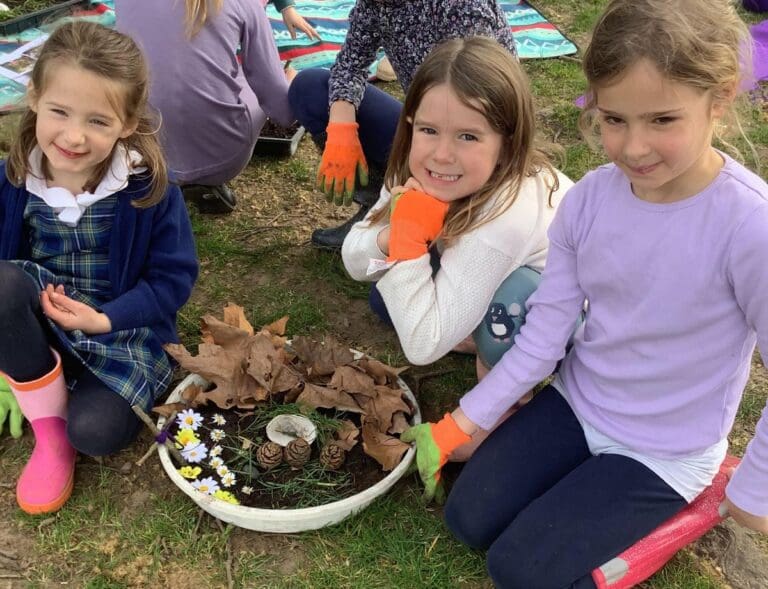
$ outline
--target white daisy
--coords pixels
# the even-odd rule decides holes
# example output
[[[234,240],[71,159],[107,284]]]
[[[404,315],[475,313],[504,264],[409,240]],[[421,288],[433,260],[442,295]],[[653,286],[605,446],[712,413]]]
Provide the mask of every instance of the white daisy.
[[[203,422],[203,416],[192,409],[186,409],[177,414],[177,423],[180,428],[188,428],[194,431],[196,431]]]
[[[246,486],[241,487],[241,492],[244,494],[248,495],[252,494],[254,490],[253,487],[249,486],[246,485]]]
[[[236,478],[233,472],[228,472],[221,477],[221,482],[224,487],[232,487],[236,482]]]
[[[213,495],[220,488],[218,483],[211,477],[207,477],[201,480],[196,480],[191,483],[194,488],[199,491],[206,494]]]
[[[211,419],[215,425],[222,426],[226,424],[226,420],[223,415],[217,413],[213,415]]]
[[[220,477],[224,477],[225,476],[230,472],[228,467],[224,464],[222,464],[216,468],[216,472]]]
[[[210,456],[215,457],[215,456],[219,456],[223,453],[223,449],[221,445],[215,445],[210,451]]]
[[[187,462],[194,463],[198,463],[206,458],[208,451],[207,447],[203,443],[192,441],[187,444],[182,448],[181,453],[183,457]]]
[[[214,456],[209,462],[209,464],[213,469],[217,469],[223,465],[224,465],[224,462],[222,458],[218,456]]]
[[[210,433],[210,437],[213,441],[218,442],[224,439],[226,434],[225,433],[222,429],[213,429]]]

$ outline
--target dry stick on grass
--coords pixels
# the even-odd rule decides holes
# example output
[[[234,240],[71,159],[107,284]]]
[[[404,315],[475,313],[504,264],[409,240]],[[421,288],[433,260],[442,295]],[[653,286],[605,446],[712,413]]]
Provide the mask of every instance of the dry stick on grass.
[[[228,589],[234,589],[234,581],[232,568],[233,566],[233,557],[231,545],[231,533],[226,534],[226,551],[227,557],[225,565],[226,565],[226,569]],[[227,532],[222,522],[217,517],[215,520],[222,534]]]
[[[165,437],[167,432],[161,432],[146,413],[137,405],[133,405],[132,408],[134,412],[147,426],[151,430],[157,441],[152,447],[154,449],[157,443],[162,443],[158,440],[162,439],[162,442],[166,447],[173,457],[177,460],[179,464],[185,464],[186,462],[171,440]],[[141,460],[146,460],[146,455]],[[167,421],[170,423],[170,419]]]

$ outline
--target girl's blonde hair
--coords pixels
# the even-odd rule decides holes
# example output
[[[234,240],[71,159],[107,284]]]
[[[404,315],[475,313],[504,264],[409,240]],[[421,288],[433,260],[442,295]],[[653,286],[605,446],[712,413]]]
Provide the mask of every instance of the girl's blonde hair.
[[[425,94],[432,88],[447,83],[466,106],[481,113],[485,117],[492,129],[502,136],[502,146],[497,164],[487,184],[474,194],[451,203],[441,234],[443,240],[450,241],[503,214],[514,202],[525,179],[545,170],[550,174],[550,196],[559,186],[557,174],[548,157],[537,145],[536,134],[535,108],[527,77],[515,57],[493,39],[482,37],[447,40],[434,48],[419,67],[409,88],[399,120],[385,177],[385,186],[390,190],[397,184],[412,176],[408,163],[412,139],[412,121]],[[386,207],[372,216],[372,223],[382,219],[389,213]]]
[[[165,158],[157,138],[158,124],[148,110],[148,69],[142,53],[130,37],[96,23],[73,21],[59,26],[43,45],[31,74],[29,97],[33,100],[43,94],[52,74],[58,66],[67,65],[78,67],[103,79],[106,87],[117,90],[108,95],[123,125],[137,125],[132,135],[121,140],[126,149],[138,152],[142,157],[141,165],[147,169],[141,175],[149,180],[149,189],[145,197],[133,201],[134,206],[141,208],[150,207],[162,199],[167,188],[168,178]],[[17,136],[12,144],[7,163],[6,174],[10,182],[17,186],[22,185],[30,171],[29,156],[37,144],[36,135],[37,114],[28,106],[22,116]],[[113,152],[96,168],[84,187],[88,191],[94,191],[111,166]],[[43,157],[43,172],[46,178],[51,179],[47,161]]]
[[[190,38],[194,37],[203,27],[210,17],[218,13],[223,4],[223,0],[184,0],[186,10],[185,27],[187,36]]]
[[[580,129],[588,139],[594,139],[597,95],[599,88],[614,84],[633,65],[643,59],[650,61],[665,78],[711,94],[712,100],[726,105],[731,104],[739,83],[751,73],[751,45],[749,31],[737,13],[730,0],[613,0],[607,7],[595,26],[591,41],[584,55],[583,68],[588,84],[587,100],[579,120]],[[737,114],[732,107],[725,112],[735,127],[741,130]],[[725,144],[720,128],[715,126],[715,136]]]

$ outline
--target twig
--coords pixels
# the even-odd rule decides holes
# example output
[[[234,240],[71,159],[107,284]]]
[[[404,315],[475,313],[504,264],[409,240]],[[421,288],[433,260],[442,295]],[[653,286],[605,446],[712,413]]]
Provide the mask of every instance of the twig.
[[[225,565],[226,565],[226,569],[228,589],[234,589],[234,581],[232,568],[233,566],[233,557],[231,545],[231,534],[229,534],[220,520],[217,517],[215,520],[221,532],[226,534],[226,549],[227,557]]]
[[[201,508],[199,512],[196,524],[193,531],[193,536],[197,536],[198,531],[203,517],[206,512]]]
[[[137,405],[133,405],[132,408],[134,412],[147,426],[152,432],[156,439],[164,434],[166,432],[161,432],[146,413]],[[166,438],[163,443],[171,454],[181,465],[186,463],[181,454],[176,448],[172,441]],[[170,423],[170,419],[167,421]],[[157,443],[160,443],[158,439]]]
[[[574,62],[580,64],[582,63],[582,59],[577,57],[565,55],[566,56],[560,56],[561,59]]]
[[[148,449],[144,455],[138,460],[134,463],[139,467],[143,465],[143,464],[157,449],[157,443],[153,443]]]
[[[14,483],[6,482],[0,482],[0,488],[11,488],[15,487],[15,484]]]
[[[37,527],[38,531],[42,529],[42,528],[52,524],[55,523],[56,519],[55,515],[54,517],[50,517],[43,520],[39,523]]]
[[[23,577],[20,574],[16,573],[0,573],[0,579],[19,579]]]

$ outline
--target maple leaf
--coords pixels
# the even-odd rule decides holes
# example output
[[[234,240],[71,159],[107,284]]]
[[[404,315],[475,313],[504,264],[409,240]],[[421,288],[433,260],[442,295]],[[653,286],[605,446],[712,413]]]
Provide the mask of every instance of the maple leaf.
[[[341,426],[335,431],[335,442],[346,451],[351,450],[357,443],[357,439],[360,434],[360,429],[351,421],[346,419],[341,421]]]
[[[333,374],[337,367],[351,363],[354,359],[352,352],[330,336],[326,336],[321,343],[304,336],[297,336],[292,341],[291,346],[307,369],[307,374],[312,376]]]
[[[305,383],[303,390],[294,403],[305,405],[314,408],[334,408],[340,411],[348,411],[356,413],[362,413],[362,410],[353,397],[345,392],[311,383]]]
[[[410,406],[403,400],[401,389],[392,389],[386,386],[375,386],[375,395],[367,397],[361,395],[355,397],[362,408],[365,415],[374,419],[378,422],[381,431],[386,432],[392,427],[392,423],[393,415],[398,412],[410,413]]]
[[[364,419],[362,430],[363,448],[366,453],[380,463],[384,471],[389,471],[396,467],[401,461],[403,456],[410,446],[396,438],[379,431],[379,423],[374,419]]]
[[[408,366],[394,368],[375,359],[364,356],[355,363],[364,371],[373,377],[377,385],[384,385],[388,384],[394,388],[398,388],[398,378],[401,373],[408,369]]]
[[[223,311],[224,323],[239,329],[245,331],[250,335],[254,335],[254,330],[252,326],[245,317],[244,308],[229,301],[224,307]]]
[[[374,379],[364,372],[352,366],[339,366],[334,372],[329,384],[330,387],[350,393],[355,393],[368,396],[372,396],[376,395]]]

